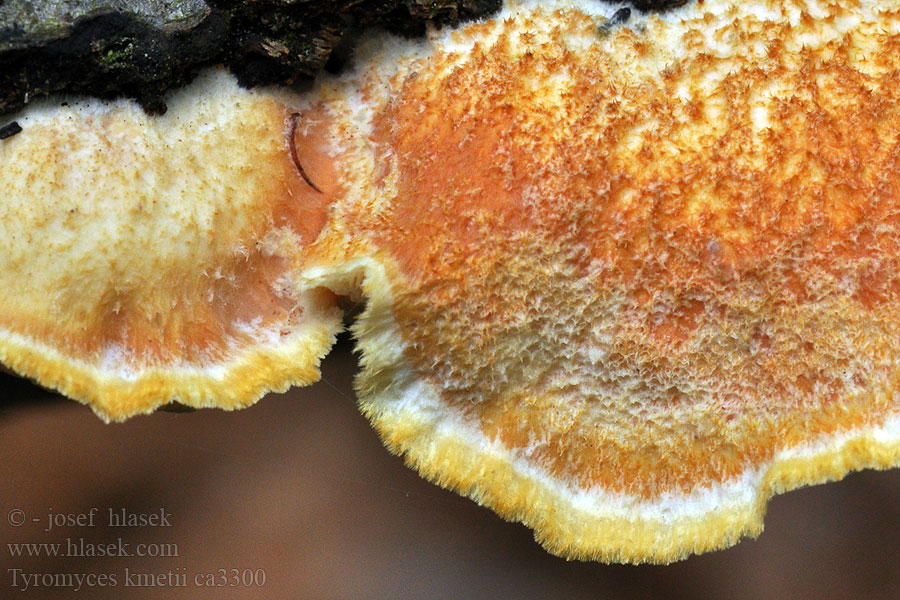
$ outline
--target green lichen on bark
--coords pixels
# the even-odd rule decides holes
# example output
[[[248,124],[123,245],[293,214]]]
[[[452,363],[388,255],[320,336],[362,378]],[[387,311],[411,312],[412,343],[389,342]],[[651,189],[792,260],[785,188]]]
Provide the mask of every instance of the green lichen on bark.
[[[210,8],[204,0],[168,0],[164,2],[142,0],[11,0],[0,2],[0,52],[37,45],[67,37],[76,23],[96,17],[114,13],[130,16],[152,27],[172,31],[188,29],[209,15]]]

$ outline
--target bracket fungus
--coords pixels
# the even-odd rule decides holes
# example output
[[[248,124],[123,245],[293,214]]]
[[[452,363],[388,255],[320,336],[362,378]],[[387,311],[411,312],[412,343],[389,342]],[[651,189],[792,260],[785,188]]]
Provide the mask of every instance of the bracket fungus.
[[[171,98],[165,116],[148,116],[130,101],[39,102],[14,117],[23,130],[0,143],[0,362],[89,406],[104,420],[121,420],[170,403],[231,409],[247,406],[269,391],[316,382],[319,363],[343,326],[339,297],[363,298],[366,308],[351,327],[361,351],[358,403],[388,446],[422,474],[530,527],[547,550],[574,559],[666,562],[729,545],[761,531],[766,502],[775,493],[844,476],[853,469],[894,467],[900,463],[900,3],[869,0],[699,0],[658,15],[617,12],[616,5],[576,1],[508,2],[500,15],[412,41],[374,35],[360,44],[352,73],[319,79],[311,91],[245,90],[223,71],[211,72]]]

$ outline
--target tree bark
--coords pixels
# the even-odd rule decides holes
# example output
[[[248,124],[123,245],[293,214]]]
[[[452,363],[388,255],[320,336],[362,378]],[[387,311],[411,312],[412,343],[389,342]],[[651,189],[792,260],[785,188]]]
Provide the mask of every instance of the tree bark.
[[[190,81],[202,67],[223,63],[247,86],[278,83],[288,84],[313,76],[322,69],[339,70],[360,30],[376,26],[404,35],[423,34],[427,22],[446,25],[490,14],[500,8],[501,0],[23,0],[0,0],[0,115],[18,111],[33,99],[53,93],[64,92],[106,97],[126,96],[136,99],[148,112],[161,113],[166,109],[164,98],[167,91]],[[686,0],[635,0],[636,9],[658,9],[681,4]]]

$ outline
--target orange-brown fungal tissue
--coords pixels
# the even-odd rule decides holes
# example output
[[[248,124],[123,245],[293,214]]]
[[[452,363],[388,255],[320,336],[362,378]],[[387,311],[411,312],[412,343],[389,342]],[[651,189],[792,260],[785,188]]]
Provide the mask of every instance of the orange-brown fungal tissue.
[[[759,534],[766,502],[775,493],[844,476],[850,470],[900,464],[900,14],[900,3],[869,0],[751,1],[708,0],[611,23],[616,8],[595,2],[510,2],[492,19],[432,33],[423,42],[373,36],[359,45],[352,73],[320,80],[310,92],[242,90],[225,72],[210,73],[172,97],[165,117],[147,117],[130,102],[44,102],[16,116],[23,132],[0,142],[0,362],[91,407],[104,419],[119,420],[176,401],[190,406],[244,407],[268,392],[311,383],[342,324],[338,296],[363,297],[367,306],[352,328],[363,357],[357,384],[360,406],[390,448],[425,476],[530,527],[547,550],[567,557],[622,562],[669,562]]]

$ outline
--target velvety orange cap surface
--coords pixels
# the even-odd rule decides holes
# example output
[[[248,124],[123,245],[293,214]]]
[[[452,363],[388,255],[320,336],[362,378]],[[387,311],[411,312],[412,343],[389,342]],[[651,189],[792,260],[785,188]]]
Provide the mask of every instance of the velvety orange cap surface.
[[[21,119],[25,131],[0,145],[0,200],[5,217],[0,276],[0,357],[7,366],[89,404],[104,418],[120,419],[173,400],[195,406],[243,407],[266,391],[316,380],[318,362],[341,327],[338,295],[366,301],[353,329],[362,353],[359,404],[389,446],[423,474],[531,527],[548,550],[571,558],[663,563],[759,534],[766,502],[773,493],[842,476],[852,469],[896,466],[900,452],[900,4],[876,2],[731,2],[716,0],[611,25],[612,8],[591,2],[511,3],[492,20],[431,34],[425,43],[373,38],[362,42],[353,74],[320,81],[309,94],[240,91],[226,74],[212,74],[174,99],[166,118],[147,117],[127,103],[34,108]]]

